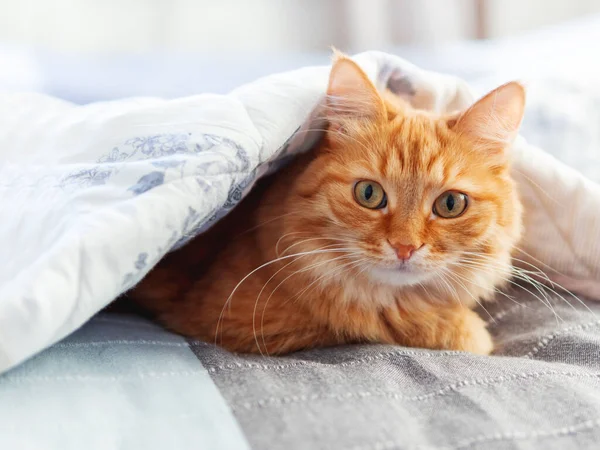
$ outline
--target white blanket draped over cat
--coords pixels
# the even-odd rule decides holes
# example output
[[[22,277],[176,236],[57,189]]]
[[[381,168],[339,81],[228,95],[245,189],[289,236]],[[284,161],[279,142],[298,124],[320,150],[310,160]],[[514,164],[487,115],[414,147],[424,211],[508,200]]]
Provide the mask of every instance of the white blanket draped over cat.
[[[227,95],[203,95],[173,100],[142,98],[79,106],[37,94],[2,94],[0,101],[0,373],[10,368],[73,332],[111,301],[137,283],[165,253],[211,226],[236,205],[259,177],[277,168],[286,157],[309,148],[321,134],[303,131],[319,128],[309,117],[325,92],[329,67],[312,67],[267,77],[237,89]],[[523,251],[515,254],[525,269],[535,264],[552,280],[577,293],[600,299],[600,186],[519,137],[514,147],[514,172],[525,207],[525,237],[520,246]],[[387,88],[407,98],[415,107],[446,112],[465,108],[475,99],[468,86],[460,79],[422,70],[395,56],[371,51],[355,58],[381,89]]]

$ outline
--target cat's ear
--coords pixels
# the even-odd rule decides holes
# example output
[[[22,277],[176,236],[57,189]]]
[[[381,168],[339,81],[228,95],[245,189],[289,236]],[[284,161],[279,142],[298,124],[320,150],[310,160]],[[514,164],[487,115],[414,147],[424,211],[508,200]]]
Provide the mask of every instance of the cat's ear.
[[[376,88],[361,68],[351,59],[339,52],[335,52],[327,90],[326,115],[332,125],[337,123],[336,119],[357,118],[377,119],[385,117],[385,108],[384,103]]]
[[[516,137],[524,114],[525,104],[525,89],[519,82],[510,82],[497,88],[479,100],[463,113],[448,119],[448,126],[455,131],[472,139],[475,146],[484,150],[501,153],[510,146]]]

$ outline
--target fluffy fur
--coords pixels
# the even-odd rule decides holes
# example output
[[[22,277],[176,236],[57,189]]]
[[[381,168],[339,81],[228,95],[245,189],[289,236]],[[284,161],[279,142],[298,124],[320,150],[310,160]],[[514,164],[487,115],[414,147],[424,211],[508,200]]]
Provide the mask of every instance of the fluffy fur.
[[[170,329],[187,336],[215,342],[232,351],[279,354],[307,348],[345,343],[376,342],[437,349],[453,349],[487,354],[494,348],[484,323],[472,309],[479,301],[489,299],[510,273],[511,251],[521,235],[521,207],[509,169],[509,147],[522,119],[525,96],[522,86],[513,82],[500,87],[460,114],[442,118],[414,109],[391,95],[378,93],[361,69],[352,60],[339,55],[332,68],[325,111],[330,126],[321,145],[262,183],[221,223],[182,249],[167,256],[129,296]],[[383,209],[368,209],[356,202],[353,192],[356,181],[374,180],[384,188],[388,201]],[[450,189],[468,195],[468,206],[464,214],[452,219],[439,217],[432,208],[437,197]],[[397,257],[394,248],[410,245],[416,249],[407,261]]]

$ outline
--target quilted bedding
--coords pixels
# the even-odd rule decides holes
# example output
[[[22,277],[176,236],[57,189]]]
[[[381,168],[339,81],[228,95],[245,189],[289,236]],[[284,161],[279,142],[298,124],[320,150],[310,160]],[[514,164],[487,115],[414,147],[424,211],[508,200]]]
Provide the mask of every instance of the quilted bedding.
[[[487,306],[490,317],[484,312],[499,349],[491,357],[388,346],[357,346],[316,350],[278,358],[231,354],[203,342],[186,341],[138,318],[111,314],[100,314],[73,335],[0,377],[0,449],[96,450],[119,449],[135,450],[258,449],[449,450],[468,449],[491,450],[540,450],[597,449],[600,436],[600,302],[588,302],[590,312],[580,304],[573,309],[554,295],[549,298],[560,321],[530,293],[516,289],[511,293],[520,304],[500,302]]]
[[[516,172],[528,208],[525,250],[548,269],[547,274],[581,295],[549,296],[554,312],[540,302],[531,286],[511,291],[517,303],[501,300],[484,310],[499,347],[493,357],[376,346],[319,350],[277,359],[233,355],[199,342],[188,342],[136,318],[102,314],[66,339],[0,377],[0,448],[11,448],[358,448],[456,449],[461,448],[596,448],[600,435],[600,333],[599,304],[584,298],[598,296],[599,133],[595,126],[600,115],[599,92],[572,86],[539,83],[533,86],[523,135],[580,169],[576,171],[521,139],[515,147]],[[306,120],[324,90],[327,68],[310,68],[261,80],[224,96],[203,96],[171,101],[140,99],[79,107],[47,97],[4,97],[0,112],[2,157],[0,197],[5,219],[0,226],[0,359],[0,370],[7,370],[73,332],[114,297],[137,282],[163,254],[211,224],[235,204],[259,176],[278,167],[275,161],[314,142],[290,138]],[[424,71],[389,55],[370,53],[357,58],[381,86],[400,73],[419,92],[431,93],[429,107],[439,109],[466,105],[474,98],[461,80]],[[577,148],[581,154],[558,153],[559,148]]]

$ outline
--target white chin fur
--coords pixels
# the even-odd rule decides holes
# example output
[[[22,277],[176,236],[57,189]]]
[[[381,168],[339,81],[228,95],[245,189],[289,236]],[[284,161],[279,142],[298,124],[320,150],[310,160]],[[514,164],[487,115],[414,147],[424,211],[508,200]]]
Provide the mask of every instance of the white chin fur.
[[[373,267],[368,272],[369,276],[376,282],[394,286],[410,286],[419,284],[432,278],[433,274],[433,271],[427,271],[422,269],[418,270],[405,270],[389,268]]]

